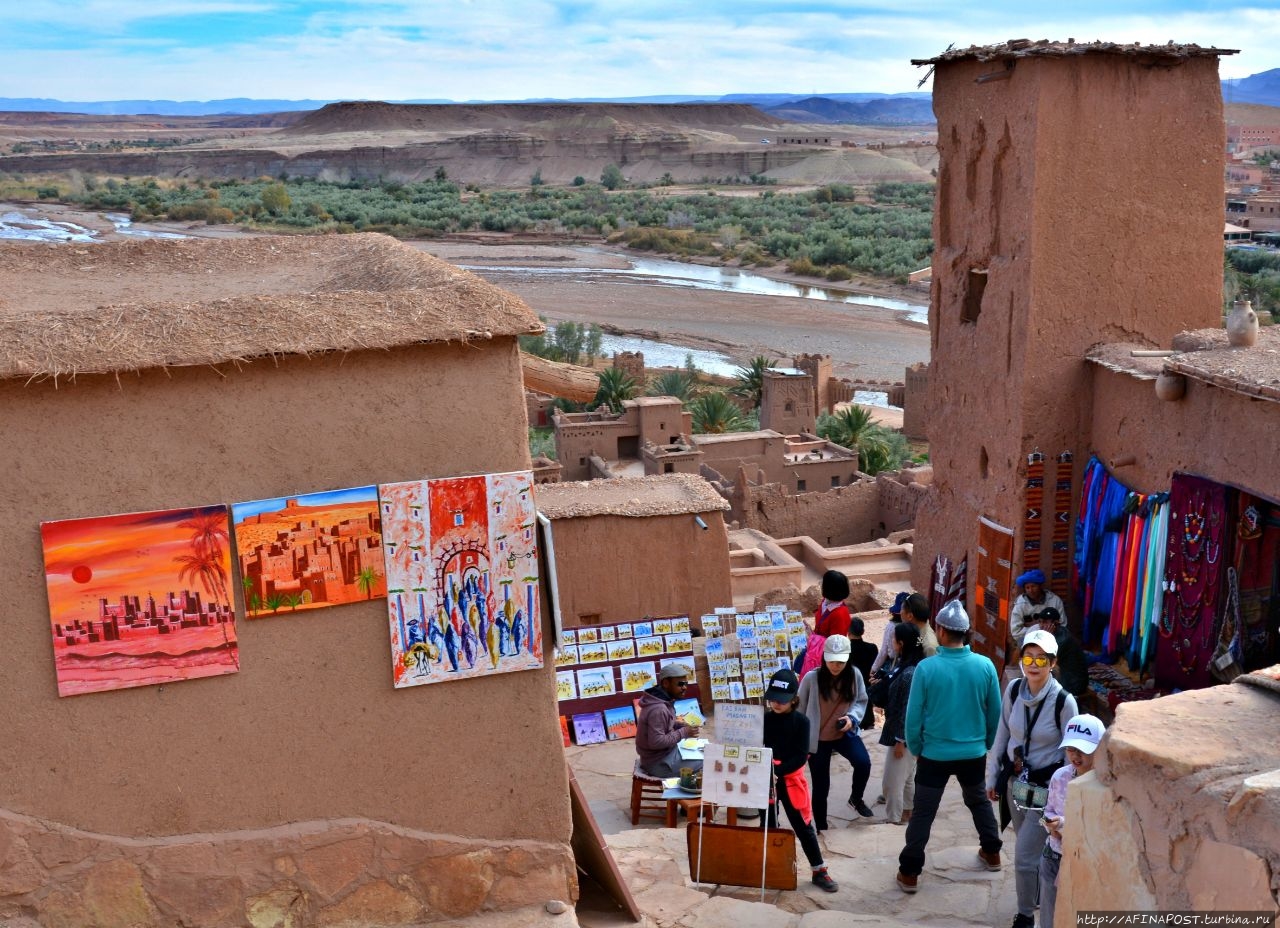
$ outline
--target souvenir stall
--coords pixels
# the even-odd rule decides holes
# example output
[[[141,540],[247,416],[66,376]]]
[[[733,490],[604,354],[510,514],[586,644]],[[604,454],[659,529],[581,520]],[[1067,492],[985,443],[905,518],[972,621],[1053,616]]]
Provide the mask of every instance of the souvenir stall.
[[[1129,489],[1094,457],[1085,469],[1077,521],[1072,587],[1083,618],[1082,645],[1100,657],[1090,668],[1090,681],[1100,714],[1110,714],[1118,703],[1230,680],[1243,670],[1270,665],[1277,659],[1277,621],[1280,617],[1280,505],[1193,475],[1175,474],[1169,493],[1142,494]]]

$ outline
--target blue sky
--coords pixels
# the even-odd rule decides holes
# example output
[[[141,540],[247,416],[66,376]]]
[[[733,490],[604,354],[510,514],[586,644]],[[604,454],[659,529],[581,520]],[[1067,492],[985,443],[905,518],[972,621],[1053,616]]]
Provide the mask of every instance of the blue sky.
[[[1036,2],[895,0],[865,3],[832,0],[470,0],[9,0],[0,31],[0,96],[73,100],[152,99],[202,100],[237,97],[304,99],[517,99],[547,97],[794,92],[912,91],[921,75],[908,59],[934,55],[953,43],[959,47],[1016,38],[1199,43],[1243,51],[1222,61],[1223,77],[1236,77],[1280,67],[1280,0],[1154,0],[1058,3],[1045,12]]]
[[[362,487],[297,495],[289,498],[296,498],[300,506],[321,506],[352,502],[377,501],[377,486]],[[238,523],[246,518],[265,512],[275,512],[284,508],[287,497],[233,504],[233,520]]]

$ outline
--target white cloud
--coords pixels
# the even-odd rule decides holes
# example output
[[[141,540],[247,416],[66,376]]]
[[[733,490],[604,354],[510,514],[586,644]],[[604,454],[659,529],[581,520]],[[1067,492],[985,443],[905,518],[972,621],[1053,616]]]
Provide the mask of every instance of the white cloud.
[[[909,91],[923,74],[908,59],[931,57],[948,47],[997,42],[1013,37],[1148,42],[1182,41],[1243,50],[1222,60],[1223,76],[1242,76],[1280,66],[1280,12],[1255,3],[1225,12],[1168,11],[1159,15],[1085,15],[1066,9],[1046,13],[1025,3],[995,2],[984,7],[903,0],[882,11],[869,3],[740,0],[735,4],[662,0],[507,3],[496,0],[408,0],[332,3],[307,16],[303,0],[87,0],[81,3],[32,0],[5,11],[7,22],[97,32],[87,47],[16,47],[0,34],[0,96],[55,96],[66,99],[267,97],[513,99],[554,96],[627,96],[674,93]],[[258,41],[219,42],[215,35],[188,38],[179,27],[188,16],[231,12],[264,25]],[[129,25],[148,20],[145,41],[131,36]],[[297,21],[288,34],[275,35],[281,23]],[[171,35],[160,27],[172,20]]]

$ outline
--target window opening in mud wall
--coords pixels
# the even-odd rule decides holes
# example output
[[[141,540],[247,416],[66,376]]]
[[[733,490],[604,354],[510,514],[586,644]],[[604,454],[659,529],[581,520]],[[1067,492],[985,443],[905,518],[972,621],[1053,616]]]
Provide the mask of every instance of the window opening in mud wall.
[[[980,474],[983,479],[988,478],[989,468],[989,457],[985,446],[980,448],[980,456],[979,460]]]
[[[982,310],[982,304],[988,277],[987,269],[972,268],[968,271],[964,296],[961,311],[961,321],[965,323],[976,323]]]

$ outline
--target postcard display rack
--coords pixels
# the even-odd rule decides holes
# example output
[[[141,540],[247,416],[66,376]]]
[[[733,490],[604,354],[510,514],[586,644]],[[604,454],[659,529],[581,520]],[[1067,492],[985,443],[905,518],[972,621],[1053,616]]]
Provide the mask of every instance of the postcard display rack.
[[[806,640],[806,633],[799,612],[787,612],[781,607],[771,607],[766,612],[737,614],[732,608],[719,609],[715,614],[701,617],[707,639],[705,648],[712,702],[716,704],[750,702],[760,704],[769,679],[776,670],[790,669],[795,655],[803,654]],[[725,648],[728,635],[736,639],[737,655],[732,655],[733,647]]]
[[[557,696],[565,730],[571,733],[575,744],[588,744],[635,735],[635,704],[645,690],[657,684],[660,670],[672,662],[686,665],[690,682],[684,696],[695,712],[698,690],[695,682],[690,622],[688,616],[673,616],[612,625],[588,626],[564,630],[555,653]]]

